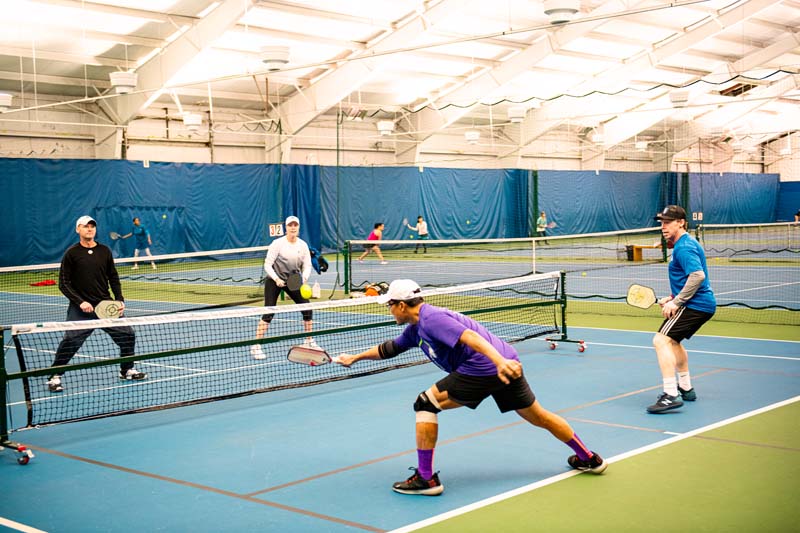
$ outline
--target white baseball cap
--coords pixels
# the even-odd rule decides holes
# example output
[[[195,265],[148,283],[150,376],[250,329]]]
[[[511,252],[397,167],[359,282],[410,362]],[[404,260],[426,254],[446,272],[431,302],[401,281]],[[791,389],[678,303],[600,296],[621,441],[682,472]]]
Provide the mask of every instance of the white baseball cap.
[[[417,297],[421,289],[417,283],[409,279],[401,279],[392,281],[387,292],[383,295],[379,295],[377,299],[379,303],[385,304],[391,300],[400,301],[410,300]]]
[[[87,215],[85,215],[76,220],[76,228],[82,225],[86,225],[90,223],[94,223],[96,227],[97,224],[95,220],[91,217]]]
[[[288,216],[285,221],[285,225],[289,226],[288,225],[293,222],[298,224],[299,225],[300,223],[299,218],[295,216]]]

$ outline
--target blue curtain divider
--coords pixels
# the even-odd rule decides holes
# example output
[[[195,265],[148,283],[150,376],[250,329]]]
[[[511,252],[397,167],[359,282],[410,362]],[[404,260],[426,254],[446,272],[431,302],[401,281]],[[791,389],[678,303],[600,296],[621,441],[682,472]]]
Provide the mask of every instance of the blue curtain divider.
[[[5,266],[58,262],[66,248],[77,240],[73,224],[80,215],[91,214],[99,223],[98,240],[112,245],[117,256],[132,255],[132,239],[113,242],[108,239],[108,232],[129,233],[133,216],[139,216],[152,235],[154,254],[256,246],[270,243],[269,224],[282,223],[286,216],[295,215],[301,219],[301,237],[316,248],[336,249],[347,239],[365,239],[376,222],[385,222],[385,239],[406,239],[417,236],[401,224],[405,217],[413,224],[419,214],[428,221],[431,238],[442,239],[527,237],[534,219],[530,171],[515,169],[482,170],[404,167],[324,167],[300,165],[270,165],[151,163],[147,169],[139,161],[0,159],[0,183],[7,202],[0,215],[0,265]],[[592,171],[538,171],[538,204],[558,226],[548,234],[572,234],[655,226],[653,215],[668,201],[680,198],[680,173]],[[788,184],[781,184],[776,174],[693,174],[689,176],[690,211],[704,211],[704,222],[723,223],[769,222],[775,220],[779,193],[800,194]],[[790,219],[799,205],[781,205],[780,216]]]

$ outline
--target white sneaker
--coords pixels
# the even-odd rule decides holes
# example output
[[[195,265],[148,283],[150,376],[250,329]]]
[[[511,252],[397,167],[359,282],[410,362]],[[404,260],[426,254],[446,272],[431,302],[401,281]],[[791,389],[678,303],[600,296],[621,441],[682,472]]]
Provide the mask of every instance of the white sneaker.
[[[50,392],[63,392],[63,387],[61,381],[60,376],[54,374],[47,382],[48,387]]]
[[[152,263],[152,268],[153,270],[157,270],[157,267],[155,263]]]
[[[389,263],[386,261],[381,261],[380,264],[382,265],[386,265]]]
[[[266,355],[263,351],[260,345],[252,345],[250,349],[251,357],[252,355],[253,359],[260,360],[266,359]]]
[[[303,344],[303,347],[320,350],[322,348],[317,344],[313,338],[311,339],[306,339]]]
[[[148,375],[133,368],[131,368],[124,372],[121,369],[119,375],[120,379],[127,380],[142,380],[147,379]]]
[[[139,268],[137,264],[134,264],[132,268],[132,270],[135,270]]]

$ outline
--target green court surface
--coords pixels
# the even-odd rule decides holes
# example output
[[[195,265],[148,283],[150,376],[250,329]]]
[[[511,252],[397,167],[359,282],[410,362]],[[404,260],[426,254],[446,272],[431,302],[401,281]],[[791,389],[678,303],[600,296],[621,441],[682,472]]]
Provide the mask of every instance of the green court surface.
[[[800,530],[800,507],[797,502],[800,491],[800,401],[789,404],[700,433],[611,463],[604,475],[580,474],[416,530],[427,533],[501,532],[628,532],[651,531],[710,532],[788,532]]]

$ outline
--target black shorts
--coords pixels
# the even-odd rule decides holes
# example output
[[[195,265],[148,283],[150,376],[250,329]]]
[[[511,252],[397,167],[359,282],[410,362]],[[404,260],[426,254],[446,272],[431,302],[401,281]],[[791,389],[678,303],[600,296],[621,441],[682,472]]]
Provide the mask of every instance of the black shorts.
[[[534,403],[535,397],[524,375],[512,381],[508,384],[504,384],[497,375],[487,376],[469,376],[453,371],[435,384],[440,392],[447,392],[450,399],[473,410],[488,396],[492,396],[501,412],[527,408]]]
[[[680,307],[673,317],[664,320],[658,332],[669,337],[677,342],[691,338],[700,328],[704,324],[713,316],[713,313],[708,313],[684,307]]]

